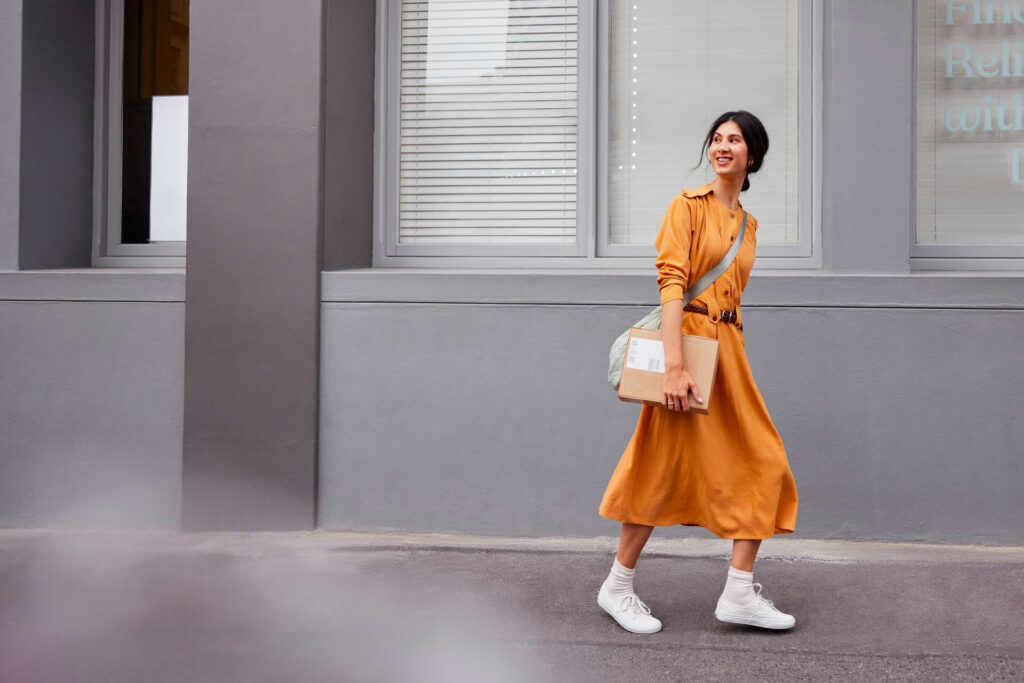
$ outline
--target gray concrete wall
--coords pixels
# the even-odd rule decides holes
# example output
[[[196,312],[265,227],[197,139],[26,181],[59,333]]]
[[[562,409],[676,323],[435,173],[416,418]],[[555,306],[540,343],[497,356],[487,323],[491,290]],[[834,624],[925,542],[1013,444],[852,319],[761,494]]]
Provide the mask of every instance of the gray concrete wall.
[[[448,302],[327,301],[323,313],[320,526],[331,529],[378,529],[536,535],[593,535],[617,533],[617,525],[596,515],[602,492],[634,428],[639,407],[619,402],[604,378],[611,339],[653,305],[627,306],[576,293],[580,304],[544,303],[509,286],[503,302]],[[857,281],[832,282],[797,306],[788,301],[800,286],[754,277],[744,308],[748,358],[787,449],[801,499],[796,533],[803,537],[994,543],[1024,543],[1024,462],[1019,456],[1024,433],[1015,396],[1024,379],[1024,365],[1007,362],[1024,327],[1024,313],[1019,282],[1004,293],[975,291],[983,306],[961,308],[940,303],[941,293],[960,285],[932,278],[936,294],[900,304],[918,286],[901,279],[874,295]],[[668,534],[708,535],[708,531],[678,528]],[[434,287],[419,297],[441,299]],[[549,292],[564,289],[548,281]],[[521,303],[506,301],[521,293]]]
[[[121,527],[175,529],[179,527],[183,374],[184,282],[183,274],[119,273],[50,271],[0,274],[0,422],[0,527]]]
[[[86,267],[91,266],[94,87],[95,59],[95,3],[78,0],[33,0],[24,4],[22,46],[21,145],[24,152],[20,157],[20,217],[19,266],[22,270],[43,268]]]
[[[92,216],[94,3],[71,0],[0,3],[0,378],[0,526],[179,528],[180,516],[184,317],[184,273],[137,270],[125,272],[89,270]],[[35,270],[81,266],[86,270]]]
[[[0,4],[0,270],[18,268],[19,191],[21,129],[22,0],[10,0]]]
[[[193,0],[191,5],[186,347],[183,465],[183,525],[190,529],[312,529],[315,519],[321,188],[321,0]]]
[[[1016,393],[1024,377],[1024,366],[1015,361],[1016,341],[1024,331],[1024,277],[909,274],[912,224],[913,3],[825,0],[824,8],[822,222],[824,272],[755,275],[744,295],[747,352],[756,378],[788,450],[801,499],[796,534],[804,537],[1024,544],[1024,462]],[[617,534],[618,525],[597,515],[601,494],[635,425],[639,407],[620,403],[605,382],[608,347],[617,334],[657,302],[654,273],[367,270],[324,273],[321,397],[320,525],[325,528],[542,535]],[[658,533],[707,536],[706,530],[678,527]]]
[[[189,185],[188,298],[154,273],[0,273],[0,431],[0,524],[34,526],[175,526],[180,516],[186,528],[298,528],[393,529],[508,534],[613,534],[617,525],[596,515],[601,492],[634,426],[638,408],[617,401],[603,379],[610,340],[657,300],[652,273],[355,271],[320,274],[320,269],[365,266],[373,230],[368,209],[373,179],[366,152],[373,133],[367,91],[372,71],[372,3],[364,1],[193,0]],[[1022,277],[907,275],[912,193],[911,2],[825,0],[823,234],[825,272],[754,276],[744,298],[750,362],[790,455],[801,499],[800,536],[1024,544],[1020,446],[1024,441],[1015,401],[1023,373],[1013,354],[1024,325]],[[20,48],[22,36],[46,34],[14,2],[0,8],[0,71],[0,111],[0,266],[19,267],[11,249],[25,253],[24,267],[73,262],[91,215],[74,192],[65,207],[43,207],[38,179],[48,160],[45,140],[22,135],[22,75],[58,59],[50,89],[72,73],[62,49]],[[39,223],[65,231],[66,244],[45,230],[37,243],[19,245],[20,226]],[[41,3],[66,18],[73,2]],[[72,54],[84,53],[83,33],[72,31]],[[86,114],[78,96],[73,132]],[[701,529],[673,528],[668,534],[705,534]]]

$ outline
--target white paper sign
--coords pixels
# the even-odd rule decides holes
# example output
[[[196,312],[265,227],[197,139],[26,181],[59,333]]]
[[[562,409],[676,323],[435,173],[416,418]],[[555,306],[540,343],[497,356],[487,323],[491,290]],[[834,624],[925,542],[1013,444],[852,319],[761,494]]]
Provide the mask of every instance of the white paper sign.
[[[628,350],[626,362],[627,368],[664,373],[664,350],[662,341],[640,338],[632,338]]]
[[[172,96],[154,96],[152,104],[152,124],[150,222],[150,241],[184,241],[186,236],[187,171],[188,125],[188,95]]]

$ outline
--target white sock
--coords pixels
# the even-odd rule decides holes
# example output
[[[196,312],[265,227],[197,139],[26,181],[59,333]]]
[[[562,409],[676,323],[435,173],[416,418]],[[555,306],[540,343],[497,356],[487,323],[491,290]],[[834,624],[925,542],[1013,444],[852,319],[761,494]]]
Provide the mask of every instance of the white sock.
[[[754,603],[756,599],[753,584],[753,572],[750,572],[738,569],[730,565],[728,571],[726,584],[722,596],[726,600],[733,603],[741,605],[749,605]]]
[[[616,557],[613,562],[611,570],[604,583],[604,585],[613,597],[624,597],[634,593],[633,580],[635,573],[635,568],[630,569],[621,564]]]

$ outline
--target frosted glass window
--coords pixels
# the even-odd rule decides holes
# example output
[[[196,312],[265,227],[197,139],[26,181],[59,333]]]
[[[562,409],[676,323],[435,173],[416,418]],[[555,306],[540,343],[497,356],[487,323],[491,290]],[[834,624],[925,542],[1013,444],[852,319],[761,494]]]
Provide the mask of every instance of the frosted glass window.
[[[577,233],[577,0],[402,0],[401,11],[400,139],[398,240],[400,244],[573,244]]]
[[[746,109],[759,117],[769,133],[770,149],[761,170],[751,178],[751,189],[739,198],[759,218],[758,243],[789,245],[799,243],[798,224],[798,0],[611,0],[609,75],[609,215],[611,244],[653,244],[668,202],[683,188],[699,186],[715,179],[714,171],[706,164],[691,172],[700,159],[700,146],[712,121],[724,111]]]
[[[916,139],[916,239],[917,244],[1024,245],[1024,22],[1021,2],[950,2],[946,0],[917,0]]]

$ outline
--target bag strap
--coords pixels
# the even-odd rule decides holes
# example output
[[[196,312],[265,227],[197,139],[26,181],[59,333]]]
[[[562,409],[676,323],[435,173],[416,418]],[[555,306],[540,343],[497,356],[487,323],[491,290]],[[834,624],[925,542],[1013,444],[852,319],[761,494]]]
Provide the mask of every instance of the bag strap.
[[[713,283],[731,264],[739,250],[744,238],[748,215],[745,210],[743,219],[736,239],[718,264],[684,292],[683,301],[684,305],[688,304]]]

